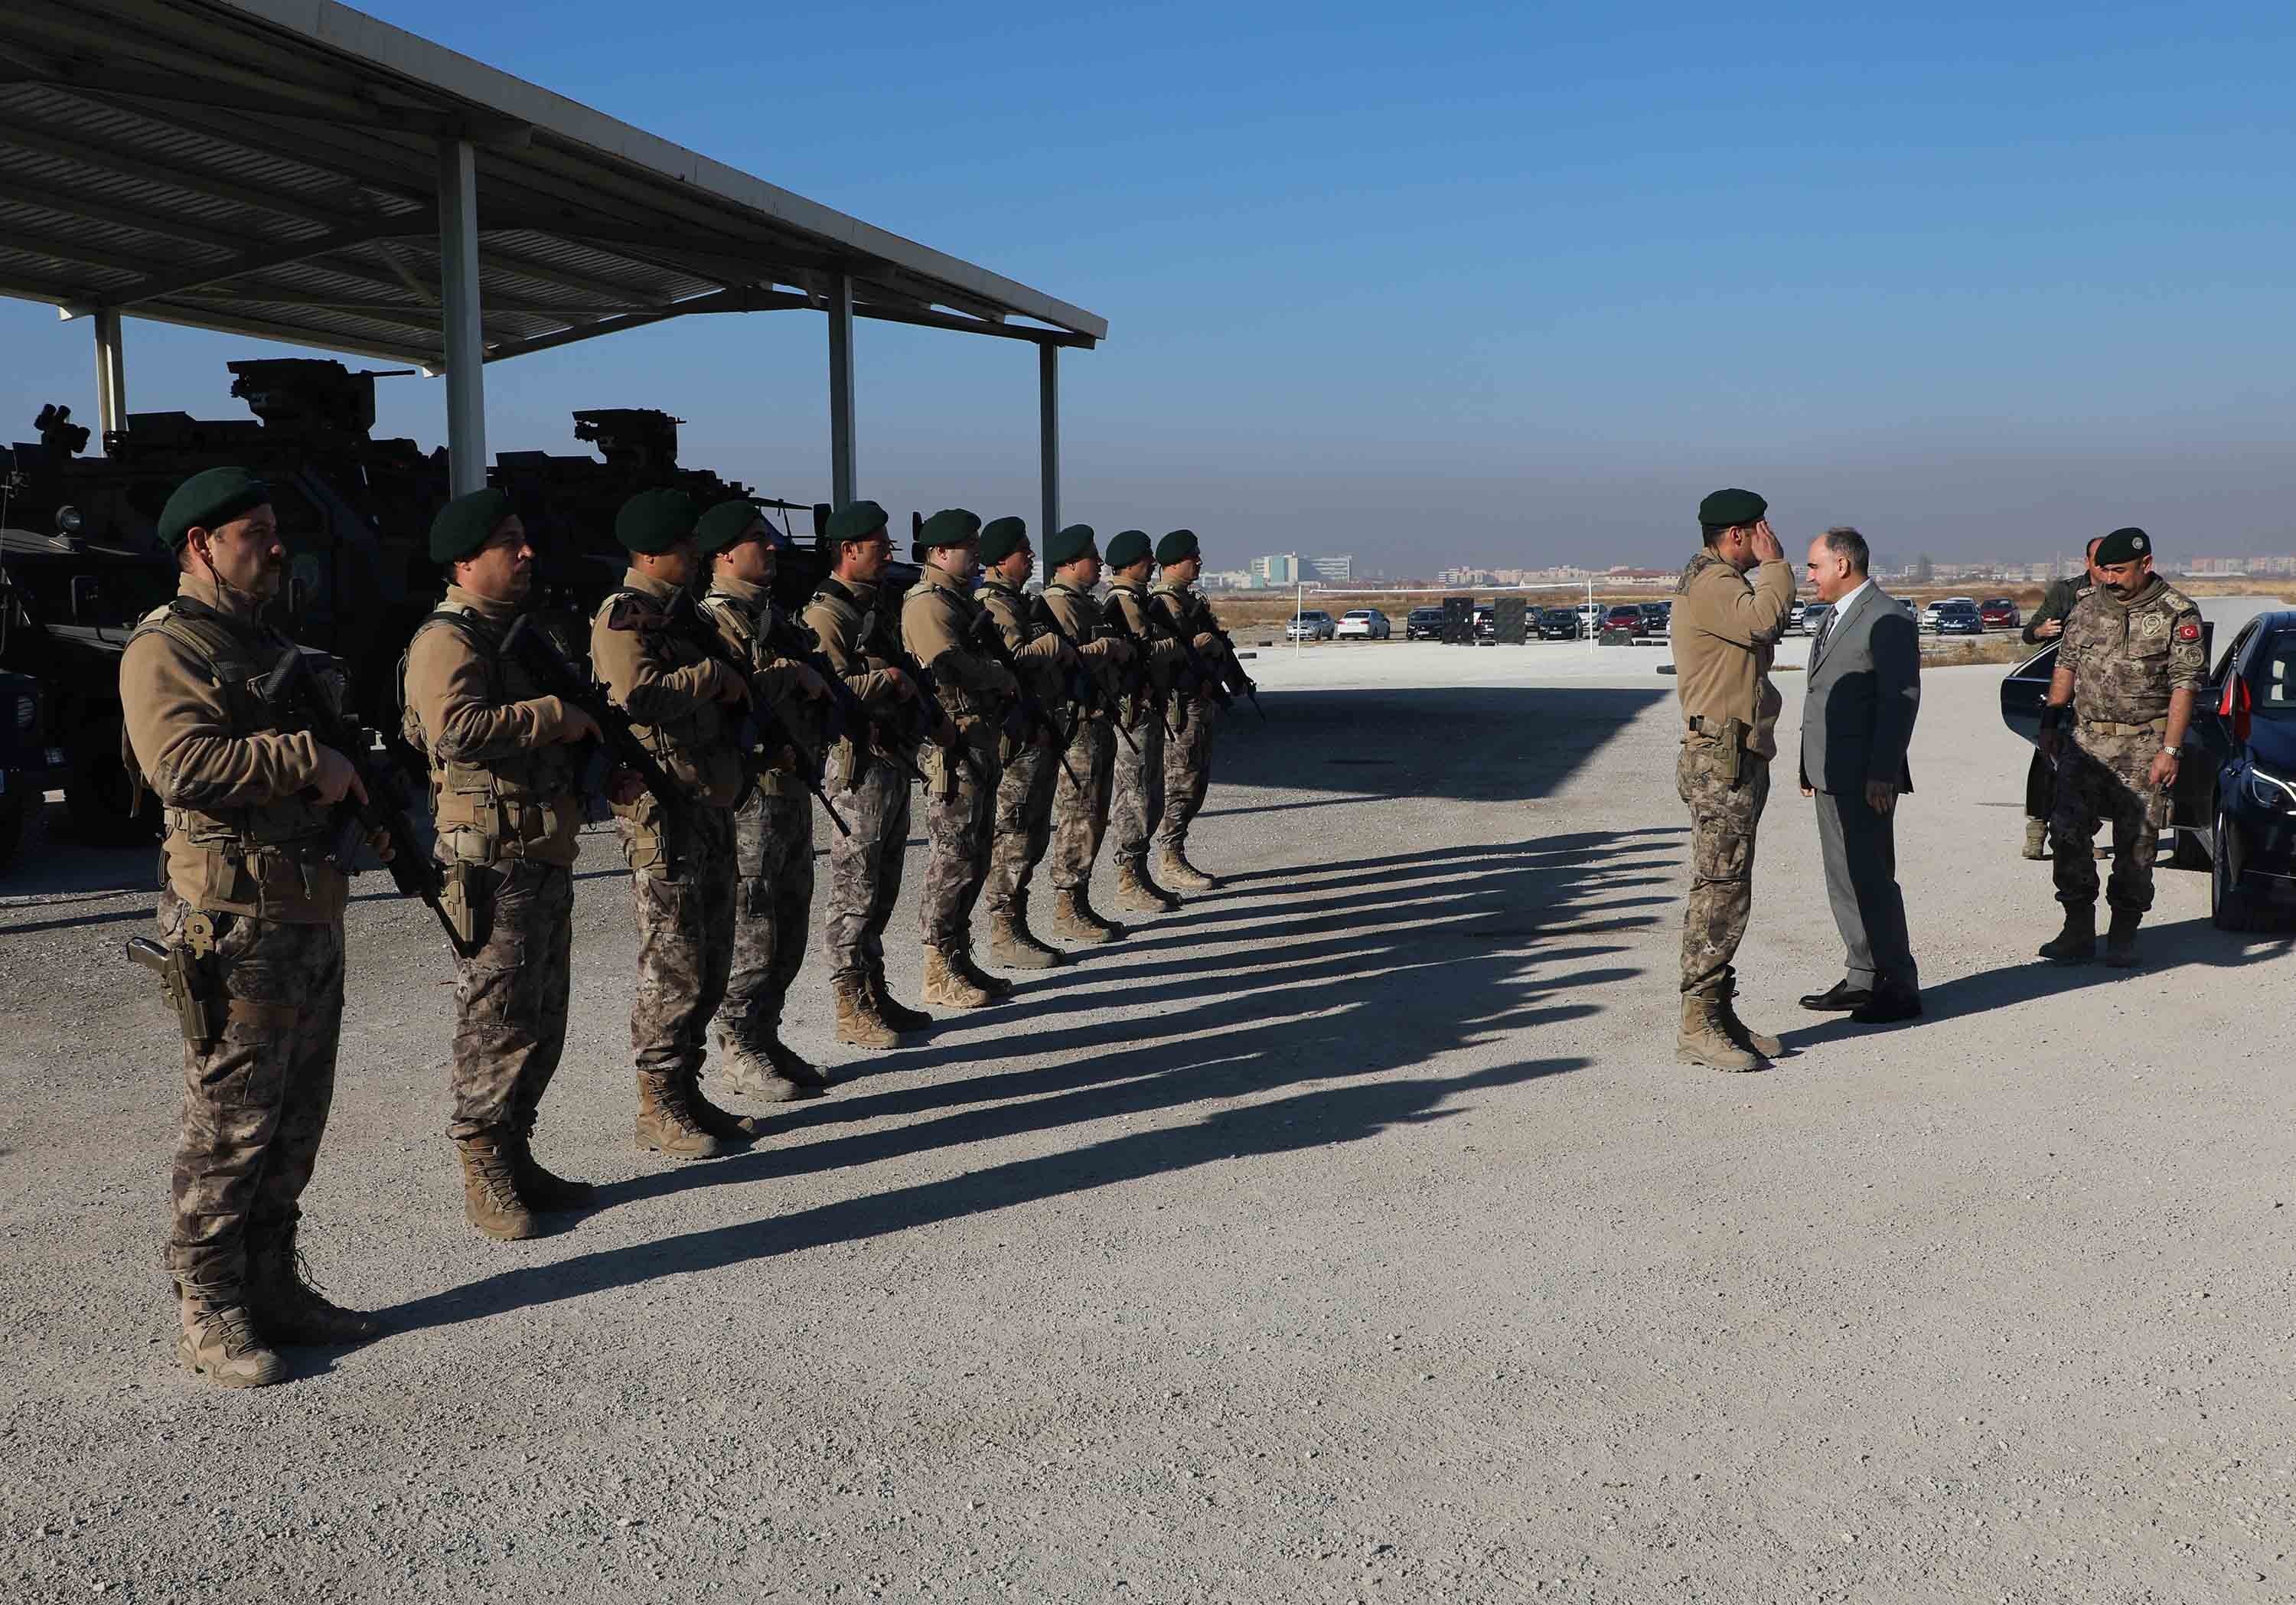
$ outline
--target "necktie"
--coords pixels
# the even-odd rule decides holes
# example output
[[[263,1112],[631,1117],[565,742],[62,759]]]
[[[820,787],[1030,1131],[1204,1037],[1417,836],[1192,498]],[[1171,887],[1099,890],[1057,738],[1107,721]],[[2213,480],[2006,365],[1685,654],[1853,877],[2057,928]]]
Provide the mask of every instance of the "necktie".
[[[1834,611],[1829,610],[1821,622],[1812,645],[1810,659],[1814,663],[1821,657],[1828,636],[1837,616]]]

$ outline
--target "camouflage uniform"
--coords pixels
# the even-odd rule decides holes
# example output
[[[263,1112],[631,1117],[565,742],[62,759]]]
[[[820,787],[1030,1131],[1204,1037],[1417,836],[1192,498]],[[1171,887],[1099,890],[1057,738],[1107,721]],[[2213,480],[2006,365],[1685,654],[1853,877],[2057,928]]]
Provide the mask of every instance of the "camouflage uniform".
[[[1211,697],[1183,687],[1175,689],[1169,700],[1170,733],[1165,743],[1162,810],[1156,837],[1165,856],[1184,856],[1188,831],[1206,798],[1210,776],[1212,747],[1219,706]],[[1151,591],[1152,603],[1178,639],[1190,641],[1217,627],[1217,619],[1208,603],[1187,586],[1160,580]]]
[[[1104,613],[1119,632],[1133,643],[1136,655],[1129,672],[1133,691],[1119,701],[1119,716],[1138,750],[1119,743],[1113,755],[1111,790],[1111,828],[1114,839],[1113,855],[1119,864],[1144,864],[1162,812],[1166,738],[1165,719],[1171,682],[1184,654],[1152,609],[1145,580],[1111,579]]]
[[[2028,857],[2048,856],[2046,848],[2046,825],[2054,807],[2055,769],[2038,749],[2030,761],[2025,792],[2025,812],[2028,821]],[[2038,627],[2051,620],[2067,621],[2074,606],[2095,588],[2086,575],[2077,578],[2060,578],[2048,585],[2040,606],[2026,619],[2021,636],[2028,646],[2043,644]],[[2036,832],[2042,834],[2043,840],[2034,840]]]
[[[883,975],[882,932],[899,895],[910,818],[909,773],[917,746],[914,718],[895,691],[894,651],[887,638],[893,621],[879,609],[876,585],[831,579],[824,579],[803,614],[832,667],[867,711],[883,717],[868,731],[848,731],[834,743],[830,760],[830,791],[851,833],[832,838],[830,852],[831,883],[824,913],[824,938],[833,983],[859,982]]]
[[[1033,731],[1022,738],[1004,738],[1000,753],[1004,764],[995,805],[990,862],[985,900],[992,916],[1010,916],[1016,906],[1025,910],[1029,884],[1050,842],[1052,811],[1060,767],[1049,735]],[[1030,676],[1030,690],[1048,709],[1059,708],[1063,695],[1062,676],[1054,662],[1061,643],[1054,634],[1034,618],[1029,599],[1021,588],[991,577],[982,581],[975,598],[994,620],[1010,653]]]
[[[2093,907],[2100,890],[2093,846],[2100,821],[2112,821],[2115,856],[2105,899],[2116,914],[2143,914],[2153,902],[2152,870],[2158,837],[2167,817],[2167,796],[2150,786],[2150,766],[2166,744],[2169,700],[2174,691],[2198,689],[2206,676],[2205,640],[2196,604],[2155,576],[2135,599],[2125,601],[2109,588],[2100,586],[2075,606],[2062,636],[2057,668],[2073,676],[2073,732],[2060,751],[2051,831],[2057,900],[2069,907]]]
[[[343,1003],[345,873],[332,859],[332,814],[301,795],[320,775],[322,750],[308,730],[266,708],[251,689],[293,646],[202,576],[184,575],[177,599],[143,618],[121,658],[120,691],[130,770],[155,792],[164,809],[163,884],[156,908],[160,938],[171,948],[188,948],[201,974],[199,995],[213,1001],[215,1036],[182,1045],[184,1096],[171,1176],[172,1223],[165,1259],[184,1305],[185,1364],[204,1371],[194,1335],[222,1320],[248,1318],[273,1341],[326,1341],[373,1331],[373,1323],[316,1299],[293,1270],[300,1196],[312,1176],[331,1108]],[[275,1357],[263,1350],[264,1381],[283,1379]]]
[[[632,871],[633,906],[639,935],[638,975],[631,1011],[631,1040],[641,1101],[636,1134],[640,1145],[679,1158],[709,1157],[722,1151],[717,1139],[754,1135],[754,1126],[711,1108],[697,1088],[710,1020],[725,995],[733,944],[734,856],[731,807],[740,790],[742,771],[730,711],[719,702],[734,673],[670,619],[676,587],[633,568],[598,610],[590,635],[594,672],[685,796],[685,806],[670,818],[650,790],[614,807],[624,855]]]
[[[771,755],[734,817],[734,925],[726,997],[718,1018],[723,1044],[787,1070],[798,1063],[778,1037],[788,989],[803,966],[815,880],[813,799],[797,768],[799,755],[786,751]],[[796,676],[767,644],[775,604],[765,588],[719,575],[703,605],[729,648],[758,671],[753,683],[798,740],[818,749],[824,738],[824,703],[792,693]],[[800,1085],[814,1085],[815,1077],[800,1076]]]
[[[969,967],[972,916],[988,873],[991,828],[999,774],[999,714],[1009,706],[1015,683],[1011,672],[980,651],[971,639],[981,609],[947,572],[928,565],[903,602],[901,627],[905,649],[938,680],[941,707],[956,725],[959,749],[931,748],[925,755],[927,860],[920,902],[921,929],[930,972],[935,955],[977,989],[984,989]]]
[[[1095,710],[1078,717],[1066,755],[1066,770],[1058,774],[1051,883],[1059,890],[1088,887],[1110,817],[1111,774],[1117,741],[1105,711]],[[1058,618],[1069,637],[1081,644],[1086,651],[1085,672],[1105,675],[1110,650],[1103,640],[1104,623],[1100,605],[1090,594],[1057,579],[1045,592],[1044,606]]]
[[[1685,736],[1677,762],[1677,791],[1691,815],[1693,882],[1686,900],[1681,947],[1680,991],[1708,996],[1730,985],[1734,976],[1734,957],[1750,921],[1757,832],[1770,787],[1770,759],[1749,753],[1741,756],[1738,780],[1729,780],[1727,751],[1720,737],[1693,733]]]

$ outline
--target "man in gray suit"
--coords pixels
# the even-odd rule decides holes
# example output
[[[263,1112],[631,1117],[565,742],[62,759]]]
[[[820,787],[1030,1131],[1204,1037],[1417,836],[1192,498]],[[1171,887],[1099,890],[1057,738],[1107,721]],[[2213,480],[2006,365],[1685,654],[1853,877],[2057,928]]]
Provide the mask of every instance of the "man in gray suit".
[[[1801,749],[1801,790],[1816,798],[1828,897],[1847,951],[1846,977],[1828,991],[1801,997],[1802,1006],[1820,1011],[1849,1011],[1860,1023],[1885,1025],[1922,1014],[1916,967],[1909,946],[1903,898],[1895,874],[1894,815],[1898,798],[1913,790],[1906,757],[1920,700],[1918,625],[1906,606],[1882,592],[1870,578],[1868,544],[1855,528],[1836,528],[1816,537],[1808,552],[1808,578],[1833,610],[1813,641],[1807,675]]]

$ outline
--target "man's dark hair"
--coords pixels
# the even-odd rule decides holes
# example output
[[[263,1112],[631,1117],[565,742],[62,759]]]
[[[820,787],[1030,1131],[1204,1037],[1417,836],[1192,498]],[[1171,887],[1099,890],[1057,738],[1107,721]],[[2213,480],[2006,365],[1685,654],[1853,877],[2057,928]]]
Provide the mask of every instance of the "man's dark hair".
[[[2101,536],[2091,538],[2085,547],[2085,555],[2093,558],[2098,546],[2102,544],[2105,536]]]
[[[1759,520],[1751,520],[1740,524],[1701,524],[1703,544],[1710,548],[1713,547],[1721,536],[1736,528],[1751,528]]]
[[[1851,571],[1862,577],[1869,574],[1871,557],[1869,545],[1860,532],[1852,527],[1834,527],[1825,530],[1821,537],[1828,551],[1836,556],[1845,559]]]

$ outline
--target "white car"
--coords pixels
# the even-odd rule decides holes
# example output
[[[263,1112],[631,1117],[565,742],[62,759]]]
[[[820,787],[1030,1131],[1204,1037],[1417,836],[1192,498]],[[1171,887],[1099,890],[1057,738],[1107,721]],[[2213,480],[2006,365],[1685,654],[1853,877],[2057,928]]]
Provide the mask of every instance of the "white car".
[[[1345,612],[1336,626],[1335,638],[1341,639],[1388,640],[1391,635],[1391,626],[1386,616],[1378,609],[1358,609]]]
[[[1973,610],[1978,606],[1975,599],[1967,597],[1953,597],[1932,602],[1925,607],[1920,618],[1919,627],[1923,632],[1936,633],[1939,627],[1939,615],[1942,610],[1965,606]]]

